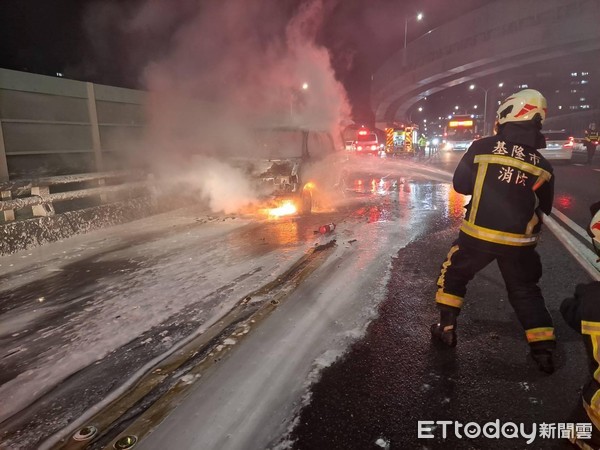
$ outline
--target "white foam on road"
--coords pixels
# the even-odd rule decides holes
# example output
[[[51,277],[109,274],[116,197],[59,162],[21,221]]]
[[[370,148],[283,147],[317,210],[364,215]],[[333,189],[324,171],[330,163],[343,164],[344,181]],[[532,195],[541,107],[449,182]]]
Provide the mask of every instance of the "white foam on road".
[[[387,282],[391,271],[391,258],[417,235],[424,212],[415,211],[400,221],[358,224],[345,238],[358,240],[351,245],[339,245],[326,262],[316,271],[253,333],[234,350],[184,401],[161,425],[136,447],[143,449],[186,448],[219,449],[263,449],[275,445],[293,425],[293,416],[307,400],[308,388],[323,368],[335,361],[353,341],[363,335],[367,325],[376,316],[377,306],[385,298]]]

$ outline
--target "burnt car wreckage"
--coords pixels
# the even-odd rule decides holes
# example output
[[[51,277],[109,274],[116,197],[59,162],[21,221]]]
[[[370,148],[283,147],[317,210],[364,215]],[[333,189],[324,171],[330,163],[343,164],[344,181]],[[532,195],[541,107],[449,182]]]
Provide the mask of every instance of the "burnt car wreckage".
[[[293,210],[287,209],[286,214],[298,213],[304,215],[311,213],[318,199],[320,189],[330,187],[328,182],[318,175],[318,172],[331,174],[331,159],[337,153],[332,136],[327,132],[287,127],[255,130],[252,153],[255,157],[237,158],[233,164],[242,168],[253,181],[261,199],[268,208],[275,208],[293,205]],[[321,170],[314,169],[321,165]],[[331,188],[337,180],[331,183]]]

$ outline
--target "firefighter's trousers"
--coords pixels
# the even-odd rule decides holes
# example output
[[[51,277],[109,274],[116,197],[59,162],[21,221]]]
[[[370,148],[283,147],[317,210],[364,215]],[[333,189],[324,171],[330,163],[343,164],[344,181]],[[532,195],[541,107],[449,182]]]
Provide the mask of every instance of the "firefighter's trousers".
[[[528,343],[535,349],[555,348],[555,339],[552,319],[546,307],[545,302],[538,284],[542,274],[542,268],[540,258],[534,248],[525,248],[516,256],[506,256],[482,252],[472,248],[463,246],[455,242],[449,252],[446,260],[442,265],[441,272],[437,282],[438,288],[436,296],[436,302],[443,311],[453,311],[457,316],[462,306],[467,289],[467,285],[475,275],[493,261],[496,260],[506,286],[509,301],[525,331]]]
[[[597,144],[596,144],[592,142],[587,142],[585,143],[587,154],[587,164],[591,165],[593,162],[594,157],[596,150]]]

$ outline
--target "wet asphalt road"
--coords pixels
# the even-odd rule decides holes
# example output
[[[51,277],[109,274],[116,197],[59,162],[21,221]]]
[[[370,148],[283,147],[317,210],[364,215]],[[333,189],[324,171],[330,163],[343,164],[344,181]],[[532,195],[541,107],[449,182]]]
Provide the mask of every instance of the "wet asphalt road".
[[[549,376],[539,372],[528,356],[528,349],[523,332],[508,302],[500,274],[494,263],[481,272],[470,285],[458,326],[458,345],[456,349],[441,349],[431,344],[429,326],[439,318],[434,302],[435,284],[441,264],[457,233],[458,218],[441,215],[425,226],[421,238],[400,251],[394,262],[388,297],[380,306],[380,317],[371,323],[365,337],[356,343],[344,357],[323,371],[321,379],[313,388],[310,404],[303,409],[291,437],[295,442],[293,449],[525,449],[567,449],[572,447],[566,440],[538,438],[529,446],[524,439],[460,439],[450,432],[444,440],[440,428],[434,430],[434,439],[418,439],[418,421],[452,420],[463,423],[476,422],[481,426],[493,421],[523,423],[530,429],[533,422],[554,424],[587,421],[578,415],[580,389],[588,377],[586,358],[580,336],[567,327],[558,312],[561,301],[571,294],[576,283],[591,281],[547,229],[538,248],[545,271],[541,284],[548,308],[555,322],[558,344],[555,373]],[[557,193],[573,199],[562,211],[583,225],[587,211],[583,208],[594,195],[588,188],[600,174],[585,167],[573,166],[557,166]],[[452,167],[458,155],[452,155],[453,159],[440,160],[439,164]]]
[[[61,359],[60,355],[81,352],[78,342],[88,336],[93,342],[95,325],[104,329],[97,315],[113,303],[130,305],[124,315],[117,306],[113,315],[104,316],[116,333],[127,336],[128,341],[96,361],[77,370],[56,386],[48,385],[36,401],[2,423],[0,430],[0,448],[7,442],[31,448],[76,419],[139,371],[148,363],[203,326],[208,317],[230,298],[243,298],[249,288],[240,287],[246,280],[265,279],[264,272],[276,269],[261,267],[272,254],[282,258],[319,240],[318,228],[325,223],[376,222],[398,214],[398,205],[391,207],[389,191],[398,187],[396,178],[374,181],[370,173],[359,180],[347,204],[310,216],[257,221],[232,230],[217,239],[203,237],[204,224],[210,225],[235,222],[235,217],[192,215],[174,225],[167,220],[165,225],[147,230],[141,224],[129,226],[127,232],[105,230],[92,236],[78,236],[64,243],[65,252],[52,245],[23,256],[22,266],[11,268],[17,256],[2,261],[9,269],[2,277],[3,289],[0,293],[0,312],[8,328],[0,328],[0,386],[32,373],[39,373],[39,365],[47,359]],[[165,308],[180,297],[190,297],[189,303],[158,324],[137,335],[127,329],[135,325],[136,308],[164,302]],[[248,272],[222,280],[210,271],[209,265],[248,266]],[[95,354],[99,349],[89,346],[85,351]],[[32,282],[20,283],[20,277],[31,278]],[[381,193],[373,202],[373,189]]]
[[[322,381],[315,386],[311,405],[303,411],[295,434],[297,448],[316,449],[382,448],[374,442],[389,442],[390,448],[524,448],[524,440],[511,447],[505,442],[416,440],[417,420],[450,419],[483,423],[490,420],[514,421],[563,422],[577,404],[578,390],[586,376],[584,355],[577,335],[565,327],[558,313],[559,302],[570,293],[575,283],[588,279],[548,231],[539,249],[547,272],[541,284],[556,323],[559,340],[559,371],[550,377],[542,376],[527,360],[527,348],[517,321],[508,305],[498,270],[491,266],[472,283],[459,330],[459,348],[444,352],[430,346],[428,328],[437,318],[433,297],[439,268],[456,233],[462,214],[463,198],[448,192],[444,185],[420,181],[406,183],[393,177],[385,179],[367,172],[357,175],[351,188],[356,196],[364,195],[367,206],[318,215],[311,218],[290,219],[243,228],[229,236],[227,244],[240,256],[253,258],[313,239],[315,230],[320,224],[350,216],[372,222],[383,220],[393,211],[384,201],[368,206],[368,197],[375,192],[399,189],[415,208],[422,208],[432,212],[433,220],[422,223],[421,238],[402,250],[394,262],[388,297],[381,307],[381,316],[370,325],[367,336],[355,344],[345,358],[324,371]],[[35,304],[41,292],[55,301],[52,315],[28,329],[29,336],[69,320],[69,311],[82,309],[98,295],[97,282],[116,286],[133,285],[140,272],[150,273],[157,262],[169,256],[160,252],[149,258],[122,257],[121,251],[136,253],[136,246],[195,229],[199,223],[174,228],[165,236],[164,231],[144,234],[137,233],[117,244],[77,260],[25,287],[5,292],[0,299],[0,314],[20,305]],[[141,335],[99,363],[82,370],[54,392],[48,408],[36,409],[21,416],[10,428],[24,430],[23,423],[34,429],[55,429],[61,423],[72,419],[166,347],[156,345],[150,354],[142,344],[147,338],[167,332],[174,339],[181,339],[201,323],[188,320],[186,310],[145,334]],[[556,168],[559,191],[572,200],[562,203],[561,210],[582,226],[587,211],[584,206],[593,195],[583,187],[597,183],[600,173],[581,166],[565,166]],[[10,379],[36,360],[31,352],[48,348],[47,340],[41,347],[31,346],[28,355],[11,354],[0,363],[0,379]],[[443,160],[432,161],[432,166],[452,170],[461,155],[455,154]],[[185,240],[166,248],[164,252],[184,252]],[[27,334],[9,337],[8,347],[17,347],[17,339],[27,339]],[[226,287],[214,292],[216,302],[230,291]],[[434,202],[448,195],[448,203],[437,209]],[[126,317],[114,317],[126,326]],[[537,448],[550,448],[545,442]]]
[[[86,242],[86,236],[77,236],[86,250],[69,262],[60,251],[57,258],[27,265],[1,277],[4,289],[0,293],[0,315],[7,325],[14,323],[15,333],[0,328],[0,385],[26,373],[36,371],[36,365],[50,354],[72,351],[72,341],[82,327],[91,329],[98,320],[92,311],[95,303],[101,303],[114,297],[126,299],[138,290],[149,289],[148,278],[155,283],[166,283],[163,272],[170,261],[177,265],[182,281],[174,284],[185,284],[187,258],[178,257],[191,243],[200,247],[205,255],[224,245],[230,250],[229,264],[233,265],[241,260],[256,260],[273,252],[284,253],[290,248],[315,239],[315,231],[324,222],[336,222],[351,213],[347,210],[311,216],[253,223],[228,233],[222,239],[206,242],[201,239],[203,222],[220,222],[230,218],[200,216],[190,223],[153,231],[119,235],[118,239],[102,238],[98,241]],[[37,448],[29,443],[48,436],[78,417],[141,369],[147,362],[169,350],[175,342],[181,341],[201,327],[207,319],[197,311],[216,309],[227,299],[239,295],[237,287],[244,280],[260,273],[262,267],[258,266],[199,297],[158,325],[138,335],[131,335],[130,341],[92,364],[82,368],[58,385],[53,387],[34,404],[5,421],[0,428],[0,450],[5,442],[18,442],[18,436],[28,436],[22,448]],[[38,279],[8,290],[6,284],[30,273],[38,273]],[[131,326],[131,316],[119,314],[108,319],[123,329]],[[193,272],[192,286],[201,286],[203,275]],[[165,292],[176,296],[182,293],[165,288]],[[81,317],[90,309],[89,318]],[[193,237],[197,232],[199,237],[197,243]],[[159,245],[147,249],[154,242]],[[150,299],[157,303],[163,299]],[[88,351],[97,352],[92,346]],[[193,236],[185,240],[182,236]]]

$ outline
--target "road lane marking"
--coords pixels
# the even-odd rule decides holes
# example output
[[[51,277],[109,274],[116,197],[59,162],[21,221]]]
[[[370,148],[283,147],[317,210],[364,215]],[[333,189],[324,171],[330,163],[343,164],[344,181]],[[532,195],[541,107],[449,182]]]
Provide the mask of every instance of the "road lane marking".
[[[566,230],[556,222],[553,218],[546,216],[544,222],[548,228],[552,231],[557,238],[591,277],[596,281],[600,281],[600,264],[596,261],[598,256],[588,248],[582,244],[579,240],[575,238]]]
[[[564,214],[557,209],[558,208],[553,208],[552,213],[556,215],[560,220],[568,226],[585,240],[591,239],[589,235],[585,231],[585,230],[578,225]]]

